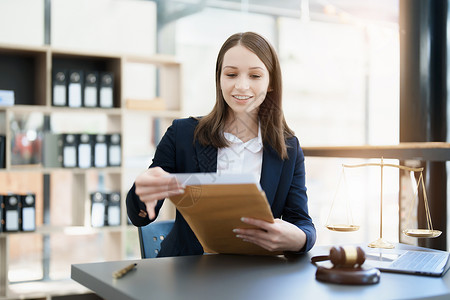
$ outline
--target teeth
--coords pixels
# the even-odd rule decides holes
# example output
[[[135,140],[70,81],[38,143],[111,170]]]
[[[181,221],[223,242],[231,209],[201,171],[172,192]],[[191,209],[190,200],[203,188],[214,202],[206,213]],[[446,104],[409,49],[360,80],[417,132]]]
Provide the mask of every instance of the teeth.
[[[239,96],[235,95],[234,97],[240,100],[246,100],[252,97],[248,96]]]

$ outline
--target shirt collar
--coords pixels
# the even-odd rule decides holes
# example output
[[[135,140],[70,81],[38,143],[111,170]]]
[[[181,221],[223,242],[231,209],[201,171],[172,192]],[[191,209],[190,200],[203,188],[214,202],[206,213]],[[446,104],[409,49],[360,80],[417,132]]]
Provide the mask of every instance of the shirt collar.
[[[263,147],[262,139],[261,134],[261,129],[259,124],[258,129],[258,136],[246,142],[245,143],[233,134],[232,133],[224,132],[224,136],[231,144],[230,146],[239,151],[240,152],[245,148],[254,153],[260,152]]]

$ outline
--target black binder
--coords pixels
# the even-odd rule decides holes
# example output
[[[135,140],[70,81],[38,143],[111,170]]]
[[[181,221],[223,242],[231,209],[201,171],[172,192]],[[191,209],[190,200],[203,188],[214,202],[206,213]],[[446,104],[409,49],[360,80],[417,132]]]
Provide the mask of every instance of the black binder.
[[[0,168],[5,168],[6,166],[6,138],[4,135],[0,135]]]
[[[97,107],[98,105],[98,72],[88,72],[85,74],[84,91],[84,101],[83,106],[88,107]]]
[[[108,166],[120,166],[121,164],[121,135],[119,134],[110,134],[112,135],[108,135]]]
[[[113,73],[109,72],[101,72],[100,74],[100,78],[99,85],[100,83],[99,92],[99,106],[105,108],[112,108],[114,104],[114,91],[113,93],[114,87],[114,77]]]
[[[63,167],[70,168],[77,167],[78,157],[78,136],[75,134],[63,134],[62,137],[62,165]]]
[[[52,102],[53,106],[67,106],[67,83],[68,85],[67,76],[67,71],[65,70],[53,70],[53,76],[52,87],[53,85],[52,94]]]
[[[108,167],[108,147],[106,139],[106,135],[102,134],[97,134],[96,136],[95,134],[94,155],[94,166],[98,168]]]
[[[44,167],[49,168],[57,168],[62,167],[63,156],[63,152],[64,136],[59,134],[57,134],[50,132],[43,132],[42,154],[42,162]]]
[[[20,195],[21,210],[20,217],[21,222],[20,223],[20,230],[23,231],[35,231],[36,229],[36,214],[35,199],[35,195],[33,194],[28,194],[24,195]]]
[[[91,194],[91,226],[94,227],[103,227],[105,224],[105,220],[107,201],[107,197],[105,193],[97,192],[95,192]]]
[[[71,70],[70,72],[69,70],[68,81],[68,87],[67,94],[68,106],[71,107],[81,107],[83,102],[83,85],[84,81],[83,76],[83,71],[79,70]]]
[[[85,134],[80,134],[78,140],[78,167],[81,168],[88,168],[92,167],[93,146],[94,144],[94,137],[93,135]]]
[[[107,225],[110,226],[117,226],[121,224],[121,213],[120,208],[121,196],[119,192],[112,192],[108,194],[107,219]]]
[[[4,201],[3,218],[4,222],[3,231],[6,232],[14,232],[19,231],[20,214],[20,210],[21,204],[20,205],[19,195],[9,194],[3,196]]]

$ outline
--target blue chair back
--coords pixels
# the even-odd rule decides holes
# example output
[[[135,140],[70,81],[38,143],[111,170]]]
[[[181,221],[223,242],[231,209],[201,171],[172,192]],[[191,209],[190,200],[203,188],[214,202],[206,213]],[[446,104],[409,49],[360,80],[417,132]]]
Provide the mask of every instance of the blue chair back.
[[[165,221],[156,221],[149,224],[145,226],[138,227],[138,231],[140,246],[141,254],[141,258],[155,258],[158,254],[160,250],[160,244],[171,230],[174,224],[174,220],[169,220]]]

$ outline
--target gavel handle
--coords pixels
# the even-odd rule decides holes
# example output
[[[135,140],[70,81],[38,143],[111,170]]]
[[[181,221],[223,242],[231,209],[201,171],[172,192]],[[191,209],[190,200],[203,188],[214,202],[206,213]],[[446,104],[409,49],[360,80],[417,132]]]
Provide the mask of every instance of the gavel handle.
[[[317,262],[326,261],[324,260],[329,260],[330,258],[330,256],[326,255],[322,255],[324,256],[315,256],[311,258],[311,264],[312,262],[315,266]]]

